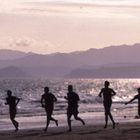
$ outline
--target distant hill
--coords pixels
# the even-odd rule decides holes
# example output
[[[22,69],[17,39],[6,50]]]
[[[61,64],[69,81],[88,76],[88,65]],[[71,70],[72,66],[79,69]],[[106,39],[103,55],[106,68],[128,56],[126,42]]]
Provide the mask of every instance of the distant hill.
[[[51,67],[45,66],[47,67],[43,66],[38,66],[40,67],[22,67],[22,71],[23,70],[28,73],[33,77],[40,78],[56,78],[65,77],[63,76],[71,72],[72,69],[68,68],[70,67],[65,67],[57,66]]]
[[[86,51],[81,51],[69,53],[57,53],[46,55],[37,54],[31,53],[23,53],[23,55],[16,51],[11,51],[10,53],[9,49],[7,54],[11,53],[14,56],[15,53],[19,54],[17,58],[6,60],[0,60],[0,69],[11,66],[18,68],[23,71],[33,76],[34,77],[61,77],[65,76],[74,77],[89,77],[90,73],[92,75],[96,75],[96,77],[105,77],[105,74],[107,70],[108,72],[108,77],[131,77],[135,76],[136,78],[139,73],[140,69],[139,70],[140,62],[140,44],[135,44],[133,45],[127,45],[113,46],[107,47],[100,49],[94,49],[92,48]],[[135,74],[132,74],[134,70]],[[87,75],[84,73],[88,73]],[[119,75],[116,74],[118,73]]]
[[[0,78],[22,78],[25,77],[23,78],[27,77],[31,77],[31,76],[19,68],[11,66],[4,68],[0,70]]]
[[[26,53],[19,51],[11,50],[1,49],[0,52],[0,60],[6,60],[17,59],[22,58],[31,54],[32,53]]]
[[[48,55],[32,54],[25,54],[28,56],[14,60],[12,60],[0,61],[0,67],[3,67],[11,65],[20,66],[56,66],[72,67],[74,68],[79,67],[84,65],[99,66],[106,65],[119,64],[123,63],[124,64],[132,64],[140,63],[140,54],[139,56],[140,48],[140,44],[135,44],[131,46],[128,45],[114,46],[107,47],[102,49],[90,49],[86,51],[82,51],[70,53],[57,53]]]
[[[67,75],[65,75],[65,78],[140,78],[140,65],[138,66],[134,66],[130,67],[132,66],[124,67],[102,67],[95,69],[77,69],[71,72]]]

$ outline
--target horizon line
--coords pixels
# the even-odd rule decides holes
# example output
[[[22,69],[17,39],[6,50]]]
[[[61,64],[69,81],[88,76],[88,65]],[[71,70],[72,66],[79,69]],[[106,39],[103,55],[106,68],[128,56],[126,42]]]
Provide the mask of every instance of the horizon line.
[[[14,49],[12,49],[6,48],[8,49],[0,48],[0,51],[15,51],[23,53],[30,54],[31,52],[31,54],[46,55],[61,54],[66,54],[75,53],[84,52],[92,49],[99,50],[106,48],[112,47],[116,47],[119,46],[117,47],[125,45],[129,47],[131,47],[135,45],[140,45],[140,43],[134,43],[132,44],[125,44],[111,45],[105,47],[97,48],[89,48],[81,50],[77,50],[68,52],[63,51],[65,52],[59,52],[59,51],[47,53],[41,53],[30,51],[24,51],[20,50],[16,49],[18,50]]]

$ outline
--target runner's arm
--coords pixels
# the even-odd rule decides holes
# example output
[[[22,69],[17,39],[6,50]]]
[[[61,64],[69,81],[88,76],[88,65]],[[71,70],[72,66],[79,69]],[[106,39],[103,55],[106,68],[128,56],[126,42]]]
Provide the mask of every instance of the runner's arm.
[[[54,95],[54,102],[58,101],[57,100],[57,99]]]
[[[16,105],[19,103],[20,99],[18,98],[16,98]]]
[[[103,90],[101,90],[98,96],[101,97],[102,97]]]
[[[136,99],[137,99],[137,96],[136,96],[129,101],[124,104],[126,105],[132,102]]]
[[[44,99],[42,95],[41,100],[41,105],[43,106]]]
[[[6,105],[10,104],[8,103],[8,99],[6,98],[5,106]]]
[[[112,96],[116,95],[116,93],[112,88],[112,94],[113,92]]]

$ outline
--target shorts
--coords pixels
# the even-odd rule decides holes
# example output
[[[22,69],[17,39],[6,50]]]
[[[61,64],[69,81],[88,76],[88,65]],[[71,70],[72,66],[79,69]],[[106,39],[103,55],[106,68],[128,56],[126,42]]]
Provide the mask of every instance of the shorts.
[[[112,102],[104,102],[104,105],[105,113],[109,113],[111,108]]]
[[[78,107],[74,108],[68,108],[67,111],[67,116],[73,116],[71,115],[77,116],[79,112],[78,111]]]

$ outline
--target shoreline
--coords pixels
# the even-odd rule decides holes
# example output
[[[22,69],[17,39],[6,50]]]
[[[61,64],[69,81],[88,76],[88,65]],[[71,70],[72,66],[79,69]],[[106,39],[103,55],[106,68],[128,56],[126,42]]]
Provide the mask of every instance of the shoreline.
[[[19,131],[26,130],[26,129],[30,130],[34,129],[38,129],[42,130],[45,127],[46,123],[46,116],[33,116],[29,117],[16,117],[16,119],[19,123]],[[87,126],[92,125],[92,126],[96,126],[98,125],[103,127],[105,122],[104,119],[104,112],[88,112],[84,113],[79,113],[79,117],[81,117],[85,122]],[[140,119],[136,119],[135,116],[117,116],[119,115],[114,113],[116,112],[112,112],[114,119],[117,124],[134,123],[140,122]],[[49,128],[51,128],[51,129],[56,127],[56,129],[60,127],[67,127],[67,118],[66,114],[63,114],[59,115],[53,115],[54,118],[58,120],[58,122],[59,126],[57,128],[54,122],[50,122]],[[14,130],[14,128],[11,121],[10,122],[10,118],[2,118],[0,122],[0,132],[3,131],[10,131]],[[77,121],[72,117],[72,127],[77,127],[82,126],[81,122]],[[113,125],[112,124],[109,118],[109,125]]]

